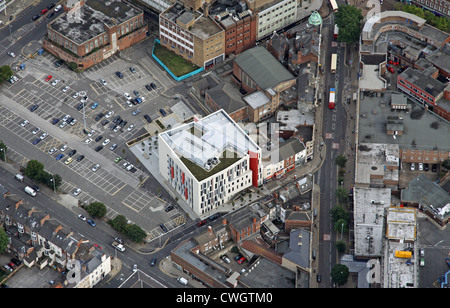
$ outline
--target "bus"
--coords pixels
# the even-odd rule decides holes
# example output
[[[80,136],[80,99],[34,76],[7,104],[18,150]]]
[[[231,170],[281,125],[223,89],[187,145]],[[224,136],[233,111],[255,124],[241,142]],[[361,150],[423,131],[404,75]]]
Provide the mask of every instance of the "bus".
[[[337,54],[332,54],[331,59],[331,73],[335,73],[336,72],[337,62]]]
[[[334,109],[335,107],[335,88],[330,88],[329,99],[329,109]]]
[[[336,0],[329,0],[330,5],[333,12],[337,12],[338,10],[338,6]]]
[[[334,33],[333,38],[336,39],[338,38],[339,30],[338,26],[336,25],[338,24],[335,24],[334,29]]]

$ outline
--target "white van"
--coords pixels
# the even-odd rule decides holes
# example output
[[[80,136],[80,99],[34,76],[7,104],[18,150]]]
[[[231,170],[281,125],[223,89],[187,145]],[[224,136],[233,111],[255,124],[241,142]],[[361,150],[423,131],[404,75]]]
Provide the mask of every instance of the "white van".
[[[35,190],[28,186],[24,188],[25,192],[34,197],[35,195],[36,197],[36,192]]]
[[[178,282],[186,286],[188,284],[188,280],[186,278],[182,277],[178,277],[177,280]]]
[[[23,182],[24,181],[24,177],[20,174],[16,174],[15,177],[15,179],[19,181],[19,182]]]

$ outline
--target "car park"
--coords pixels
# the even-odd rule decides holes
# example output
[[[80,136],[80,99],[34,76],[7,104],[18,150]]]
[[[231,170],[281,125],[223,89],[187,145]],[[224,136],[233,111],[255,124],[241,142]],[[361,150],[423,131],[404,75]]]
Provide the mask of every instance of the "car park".
[[[29,124],[29,121],[28,120],[24,120],[21,124],[22,127],[24,127]]]
[[[100,165],[99,164],[95,164],[91,169],[94,173],[95,172],[99,170],[100,169]]]

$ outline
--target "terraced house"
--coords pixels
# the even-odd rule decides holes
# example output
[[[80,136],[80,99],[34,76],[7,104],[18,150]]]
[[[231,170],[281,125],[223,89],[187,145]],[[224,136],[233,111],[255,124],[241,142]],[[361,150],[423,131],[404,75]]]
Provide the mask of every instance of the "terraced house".
[[[47,25],[47,34],[43,42],[43,48],[50,53],[64,60],[74,69],[83,70],[88,68],[118,52],[142,41],[147,35],[148,27],[143,17],[143,11],[130,3],[118,0],[101,1],[97,0],[68,0],[64,7],[65,13]]]

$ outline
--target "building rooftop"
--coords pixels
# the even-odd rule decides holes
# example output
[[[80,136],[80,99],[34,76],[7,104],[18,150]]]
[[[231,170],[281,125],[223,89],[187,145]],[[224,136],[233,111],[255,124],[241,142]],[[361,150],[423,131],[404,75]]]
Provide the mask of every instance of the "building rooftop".
[[[360,107],[358,134],[359,143],[366,143],[397,144],[400,148],[442,151],[450,151],[450,138],[443,138],[443,136],[450,136],[450,126],[447,121],[440,118],[430,111],[425,111],[420,119],[412,119],[410,111],[403,111],[393,110],[390,108],[391,92],[385,92],[383,97],[361,95],[359,107]],[[386,123],[388,116],[398,116],[403,118],[404,131],[402,135],[393,136],[386,134]],[[421,110],[423,109],[408,99],[411,104],[412,110]],[[432,123],[438,124],[438,130],[431,128]]]
[[[386,235],[389,240],[394,240],[415,241],[417,233],[416,226],[417,210],[413,208],[401,207],[390,207],[387,212],[386,223]]]
[[[276,86],[285,81],[291,80],[295,78],[290,72],[267,51],[264,47],[259,46],[250,49],[240,54],[235,60],[235,61],[242,69],[260,88],[265,90],[272,89]]]
[[[229,82],[223,82],[212,88],[205,91],[214,101],[219,107],[229,114],[231,114],[247,106],[245,102],[243,101],[242,96],[237,88]]]
[[[399,146],[395,144],[361,143],[358,148],[357,172],[355,181],[356,183],[369,185],[374,184],[373,181],[389,179],[394,181],[398,181],[399,173],[398,175],[399,161]],[[387,167],[396,167],[394,168],[385,168]]]
[[[446,84],[441,82],[422,71],[409,67],[399,75],[401,77],[406,80],[410,83],[421,89],[429,94],[435,98],[445,90]]]
[[[159,138],[163,139],[172,150],[182,159],[185,164],[190,164],[191,168],[186,165],[192,172],[195,165],[203,169],[210,159],[218,158],[218,164],[212,164],[211,170],[211,175],[217,172],[223,158],[239,160],[249,155],[249,151],[256,153],[260,150],[258,146],[225,111],[220,110],[203,118],[194,120],[193,122],[179,126],[163,133],[159,134]]]
[[[109,27],[115,25],[119,25],[129,19],[141,13],[142,11],[119,0],[100,1],[98,0],[86,0],[84,5],[81,8],[75,7],[68,12],[62,15],[49,24],[49,27],[64,36],[76,43],[81,44],[105,32],[105,24]]]
[[[354,200],[354,227],[355,249],[355,256],[368,257],[378,257],[383,255],[383,249],[382,245],[384,236],[384,221],[386,210],[391,204],[391,190],[387,188],[369,188],[355,187],[353,196]]]

